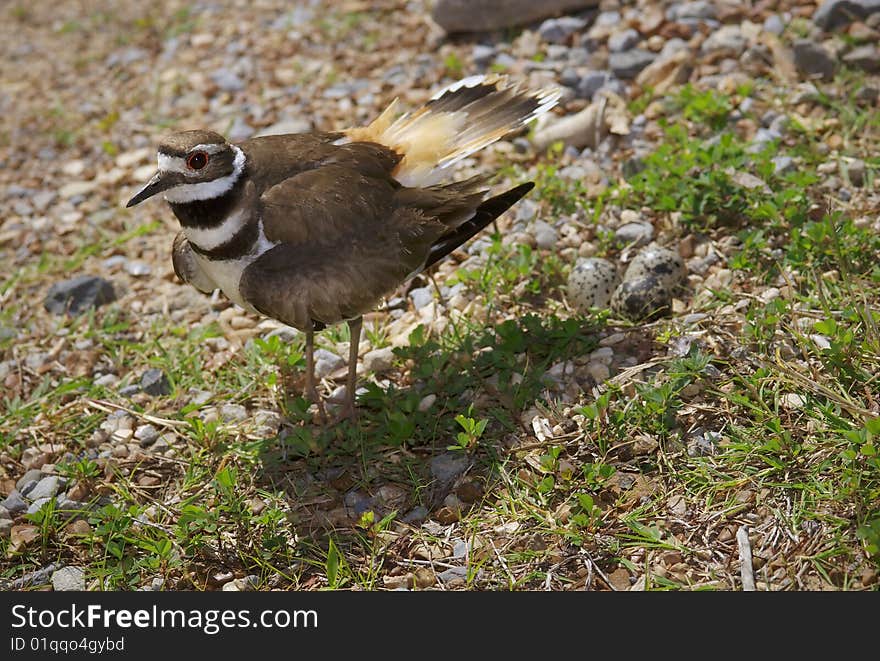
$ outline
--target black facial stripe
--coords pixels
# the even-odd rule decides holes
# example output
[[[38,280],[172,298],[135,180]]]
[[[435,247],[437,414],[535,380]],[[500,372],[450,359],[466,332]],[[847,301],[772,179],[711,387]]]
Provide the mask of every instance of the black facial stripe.
[[[245,177],[240,176],[231,189],[219,197],[205,200],[199,200],[183,203],[168,203],[183,227],[190,227],[209,228],[218,226],[223,223],[239,203],[241,190]],[[187,183],[199,183],[191,181]]]

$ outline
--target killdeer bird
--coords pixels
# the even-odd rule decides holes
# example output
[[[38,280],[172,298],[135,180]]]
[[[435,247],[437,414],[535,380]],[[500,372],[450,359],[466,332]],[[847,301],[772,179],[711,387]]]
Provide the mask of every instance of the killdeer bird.
[[[451,253],[523,197],[535,185],[530,181],[487,199],[487,177],[479,176],[452,183],[440,183],[458,162],[554,107],[560,94],[553,90],[527,91],[509,83],[505,76],[471,76],[440,91],[415,113],[399,115],[396,100],[370,125],[337,132],[318,132],[258,137],[233,145],[214,131],[192,130],[171,134],[158,145],[158,172],[126,203],[128,208],[162,192],[182,228],[173,241],[173,266],[178,277],[206,294],[218,289],[237,304],[305,332],[307,394],[324,414],[314,378],[314,332],[345,320],[351,329],[345,416],[354,416],[356,365],[363,314],[374,308],[386,294]]]

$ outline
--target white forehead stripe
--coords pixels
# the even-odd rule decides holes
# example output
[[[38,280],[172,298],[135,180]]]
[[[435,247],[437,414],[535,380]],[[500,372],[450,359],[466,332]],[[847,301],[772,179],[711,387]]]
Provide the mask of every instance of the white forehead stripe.
[[[186,203],[201,200],[213,199],[221,196],[230,190],[236,183],[244,168],[246,159],[243,151],[235,146],[230,147],[235,153],[233,164],[233,172],[226,176],[211,181],[182,184],[170,189],[165,192],[165,200],[174,203]],[[159,160],[160,171],[163,171],[162,162],[163,154],[159,154]],[[178,157],[166,157],[172,159],[183,160]]]
[[[198,176],[198,172],[194,171],[187,167],[185,157],[173,156],[159,152],[157,153],[158,169],[161,171],[168,171],[183,174],[186,176]],[[221,152],[226,148],[225,144],[199,144],[190,149],[188,153],[193,153],[201,151],[211,155]]]

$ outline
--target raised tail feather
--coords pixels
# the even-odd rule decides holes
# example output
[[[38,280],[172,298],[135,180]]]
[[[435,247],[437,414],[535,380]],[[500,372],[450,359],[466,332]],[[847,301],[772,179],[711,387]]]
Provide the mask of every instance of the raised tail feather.
[[[403,156],[394,173],[397,180],[405,186],[429,186],[441,181],[453,165],[548,111],[558,103],[560,90],[545,89],[534,91],[524,90],[517,84],[510,84],[507,77],[495,74],[472,76],[459,81],[440,91],[418,110],[398,117],[396,100],[374,121],[366,127],[346,130],[346,135],[350,140],[376,142],[391,148]]]

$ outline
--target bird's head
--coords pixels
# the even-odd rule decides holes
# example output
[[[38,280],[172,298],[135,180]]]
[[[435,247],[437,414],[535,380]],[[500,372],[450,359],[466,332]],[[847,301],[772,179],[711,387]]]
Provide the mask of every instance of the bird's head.
[[[158,171],[125,205],[131,207],[159,193],[163,193],[166,200],[173,203],[185,203],[216,198],[228,192],[236,182],[244,167],[245,161],[244,153],[215,132],[202,130],[193,130],[175,133],[162,140],[157,149]]]

